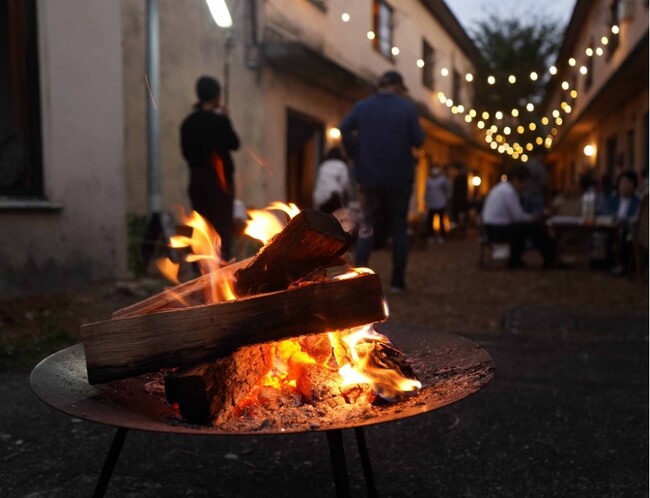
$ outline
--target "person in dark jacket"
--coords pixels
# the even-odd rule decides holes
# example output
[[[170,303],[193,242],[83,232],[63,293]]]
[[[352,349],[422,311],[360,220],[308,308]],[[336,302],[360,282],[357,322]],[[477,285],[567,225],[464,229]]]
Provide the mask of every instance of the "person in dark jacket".
[[[387,226],[393,241],[393,263],[391,286],[393,293],[405,290],[405,275],[408,252],[408,235],[407,228],[408,208],[413,186],[415,161],[412,149],[421,145],[424,140],[424,133],[419,121],[418,113],[413,103],[402,96],[406,90],[401,74],[395,71],[388,71],[380,79],[378,93],[357,103],[340,125],[344,145],[349,156],[354,159],[354,176],[362,195],[362,213],[365,221],[359,232],[355,262],[357,266],[367,266],[375,241]]]
[[[221,260],[228,261],[231,257],[233,227],[234,175],[234,165],[230,152],[238,149],[240,144],[239,138],[233,128],[226,109],[220,106],[220,97],[221,91],[219,82],[212,77],[202,76],[196,82],[196,93],[199,101],[195,106],[195,110],[183,121],[180,132],[182,153],[190,169],[189,195],[193,209],[211,224],[221,237]]]

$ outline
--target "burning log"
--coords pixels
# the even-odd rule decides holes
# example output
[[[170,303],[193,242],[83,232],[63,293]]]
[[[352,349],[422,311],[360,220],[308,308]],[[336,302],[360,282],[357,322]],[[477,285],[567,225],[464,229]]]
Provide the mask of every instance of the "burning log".
[[[94,384],[144,373],[167,367],[189,366],[210,359],[226,356],[241,346],[271,341],[299,335],[327,332],[385,320],[386,316],[380,280],[376,274],[366,274],[351,278],[306,284],[288,290],[220,303],[115,319],[83,325],[81,329],[86,357],[89,384]]]
[[[184,421],[204,425],[211,424],[220,427],[243,420],[252,426],[269,427],[280,424],[289,419],[306,417],[314,413],[325,417],[334,411],[366,407],[404,399],[417,391],[409,388],[402,390],[397,386],[402,382],[417,381],[413,370],[402,353],[382,336],[386,342],[371,341],[357,343],[346,340],[356,332],[348,330],[297,337],[279,342],[242,348],[229,357],[191,369],[172,373],[165,379],[165,390],[168,401],[176,404]],[[364,357],[364,361],[352,368],[349,358],[360,355]],[[344,377],[351,368],[357,371],[346,382]]]
[[[237,296],[246,296],[285,289],[293,283],[308,275],[318,268],[330,266],[350,247],[352,240],[348,233],[344,231],[339,222],[334,216],[313,210],[303,210],[290,221],[285,228],[272,239],[253,259],[246,267],[236,271],[234,288]]]

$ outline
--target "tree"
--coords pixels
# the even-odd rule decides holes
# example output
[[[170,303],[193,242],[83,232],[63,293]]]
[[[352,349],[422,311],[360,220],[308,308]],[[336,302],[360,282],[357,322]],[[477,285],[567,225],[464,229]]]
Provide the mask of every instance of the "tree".
[[[479,22],[474,30],[470,34],[485,60],[477,66],[477,73],[474,86],[475,92],[475,107],[480,117],[485,112],[489,113],[489,118],[484,120],[486,131],[495,124],[499,130],[493,136],[502,134],[511,136],[501,137],[503,142],[540,146],[536,141],[542,134],[541,117],[538,113],[537,109],[542,100],[549,75],[548,70],[559,48],[564,28],[552,20],[535,19],[528,24],[517,18],[503,19],[493,15],[486,21]]]

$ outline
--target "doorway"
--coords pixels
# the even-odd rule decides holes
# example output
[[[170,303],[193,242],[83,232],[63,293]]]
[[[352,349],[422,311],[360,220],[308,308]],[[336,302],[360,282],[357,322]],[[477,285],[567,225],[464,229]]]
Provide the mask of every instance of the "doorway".
[[[318,166],[323,154],[324,124],[312,117],[294,110],[287,109],[287,136],[286,157],[287,171],[286,175],[287,201],[295,203],[300,209],[313,208],[312,192]]]

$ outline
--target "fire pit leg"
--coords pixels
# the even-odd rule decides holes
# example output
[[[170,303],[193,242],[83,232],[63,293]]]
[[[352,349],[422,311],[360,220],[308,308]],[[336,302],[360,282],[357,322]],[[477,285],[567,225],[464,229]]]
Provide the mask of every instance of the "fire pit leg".
[[[371,464],[365,438],[365,434],[362,427],[357,427],[354,429],[356,437],[366,485],[367,495],[370,498],[376,498],[377,496]]]
[[[128,431],[126,428],[118,427],[103,467],[102,471],[98,480],[96,486],[93,496],[95,498],[103,497],[108,485],[119,456]]]
[[[350,491],[342,436],[342,430],[338,429],[326,431],[334,477],[337,498],[350,498]]]

